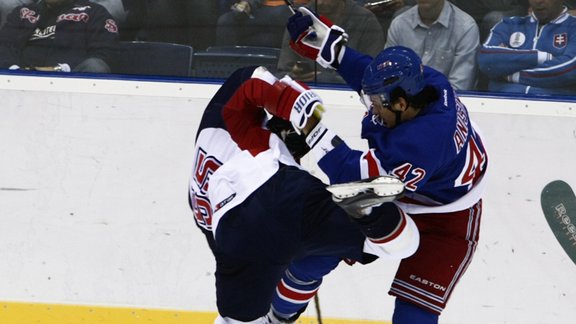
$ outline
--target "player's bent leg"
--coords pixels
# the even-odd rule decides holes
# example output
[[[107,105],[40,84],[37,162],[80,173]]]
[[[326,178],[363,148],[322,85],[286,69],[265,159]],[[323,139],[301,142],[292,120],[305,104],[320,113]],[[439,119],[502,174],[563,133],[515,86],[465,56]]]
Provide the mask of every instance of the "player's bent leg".
[[[304,258],[293,261],[283,275],[281,280],[278,284],[272,304],[271,315],[277,319],[279,323],[293,323],[306,308],[308,304],[314,297],[321,284],[323,277],[336,268],[340,261],[340,258],[331,256],[309,256]]]
[[[361,228],[367,238],[365,241],[363,251],[385,259],[403,259],[409,257],[415,253],[419,246],[420,240],[419,230],[411,217],[405,213],[392,203],[386,203],[379,207],[374,209],[370,215],[356,220],[361,226]]]
[[[361,226],[361,230],[367,238],[364,245],[364,252],[386,259],[403,259],[415,253],[419,244],[419,232],[413,220],[395,205],[391,202],[403,195],[405,189],[404,184],[397,178],[390,176],[378,176],[354,182],[333,185],[326,187],[332,194],[333,201],[344,210],[354,220]]]
[[[404,301],[400,299],[396,298],[394,311],[392,321],[393,324],[437,324],[438,322],[439,315],[426,310],[411,303]]]

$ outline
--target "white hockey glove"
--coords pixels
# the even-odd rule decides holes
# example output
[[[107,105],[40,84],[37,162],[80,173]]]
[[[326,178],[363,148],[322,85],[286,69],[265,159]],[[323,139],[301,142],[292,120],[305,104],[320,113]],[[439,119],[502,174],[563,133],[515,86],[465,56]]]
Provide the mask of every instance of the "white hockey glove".
[[[342,28],[334,24],[327,18],[323,16],[317,16],[316,13],[305,7],[300,7],[296,13],[290,17],[287,24],[287,28],[291,37],[290,45],[292,49],[301,55],[316,61],[325,68],[337,69],[344,53],[344,46],[348,39],[348,36]]]
[[[279,81],[288,85],[299,92],[301,93],[294,102],[291,109],[289,119],[297,133],[300,134],[302,129],[307,125],[309,119],[314,115],[319,121],[324,111],[322,99],[316,93],[311,90],[306,88],[288,76],[287,75]]]

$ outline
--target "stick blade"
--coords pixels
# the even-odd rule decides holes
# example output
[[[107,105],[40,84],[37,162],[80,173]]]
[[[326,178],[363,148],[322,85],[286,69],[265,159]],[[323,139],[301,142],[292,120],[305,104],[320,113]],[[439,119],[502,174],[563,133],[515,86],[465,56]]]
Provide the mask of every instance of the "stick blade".
[[[551,230],[562,247],[572,261],[576,264],[576,197],[570,185],[565,182],[560,180],[556,180],[551,182],[544,187],[541,194],[541,204],[543,212]]]

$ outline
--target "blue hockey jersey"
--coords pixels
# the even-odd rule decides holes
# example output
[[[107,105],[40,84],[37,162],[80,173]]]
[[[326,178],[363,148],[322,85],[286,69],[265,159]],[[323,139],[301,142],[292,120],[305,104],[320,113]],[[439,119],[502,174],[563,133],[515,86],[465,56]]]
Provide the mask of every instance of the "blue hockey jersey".
[[[488,160],[481,137],[476,126],[472,123],[468,111],[456,95],[447,78],[439,72],[429,67],[425,67],[424,74],[426,83],[433,86],[439,93],[439,99],[423,108],[417,117],[394,128],[388,128],[382,125],[377,118],[368,111],[362,121],[362,137],[367,140],[370,150],[366,152],[351,149],[344,143],[337,146],[319,160],[319,166],[328,176],[332,183],[338,183],[385,174],[394,175],[406,183],[407,194],[400,204],[408,213],[448,212],[461,210],[470,207],[480,199]],[[347,48],[339,70],[340,73],[353,89],[360,93],[361,87],[361,78],[366,66],[371,62],[372,58]]]
[[[478,61],[480,70],[490,79],[489,86],[489,91],[541,94],[576,95],[576,17],[571,16],[565,9],[560,16],[546,24],[540,25],[537,19],[533,14],[525,17],[512,17],[504,19],[494,27],[479,52]]]

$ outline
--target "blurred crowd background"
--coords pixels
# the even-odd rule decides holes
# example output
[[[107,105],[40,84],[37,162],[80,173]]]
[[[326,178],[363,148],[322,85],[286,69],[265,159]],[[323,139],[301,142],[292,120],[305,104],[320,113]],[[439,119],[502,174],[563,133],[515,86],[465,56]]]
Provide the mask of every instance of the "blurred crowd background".
[[[561,80],[564,90],[557,92],[558,84],[531,84],[530,71],[525,74],[526,66],[517,71],[508,71],[506,75],[495,73],[496,67],[489,64],[498,60],[495,51],[489,51],[494,46],[518,50],[535,50],[542,52],[532,69],[551,68],[555,65],[575,66],[576,32],[573,18],[566,19],[558,14],[558,6],[562,7],[560,14],[571,15],[576,7],[576,1],[543,0],[294,0],[295,6],[307,6],[344,28],[350,36],[347,46],[373,56],[386,47],[396,45],[409,46],[422,56],[424,63],[444,72],[457,90],[519,92],[552,95],[569,95],[576,92],[576,78]],[[302,81],[342,85],[343,81],[334,71],[323,69],[313,61],[300,57],[289,48],[289,36],[284,26],[292,13],[282,0],[90,0],[106,9],[117,24],[117,36],[114,54],[105,60],[109,68],[102,71],[114,74],[137,74],[157,76],[221,79],[238,66],[260,64],[279,75],[288,74]],[[0,4],[0,34],[9,27],[10,15],[24,20],[22,6],[41,5],[44,0],[3,0]],[[0,57],[14,50],[15,44],[6,45],[13,31],[4,32],[0,45],[10,50],[0,51]],[[527,87],[511,90],[501,85],[495,86],[494,80],[525,85]],[[521,28],[530,28],[531,15],[536,16],[535,37]],[[546,36],[546,30],[562,23],[566,31],[555,31]],[[0,68],[22,69],[22,63],[12,62]],[[499,44],[491,44],[490,39],[497,36],[505,40]],[[519,17],[511,23],[501,23],[509,17]],[[61,0],[82,3],[89,0]],[[537,37],[550,37],[545,42]],[[532,88],[545,89],[533,93]],[[553,61],[563,56],[561,62]],[[546,79],[540,75],[533,78]]]

